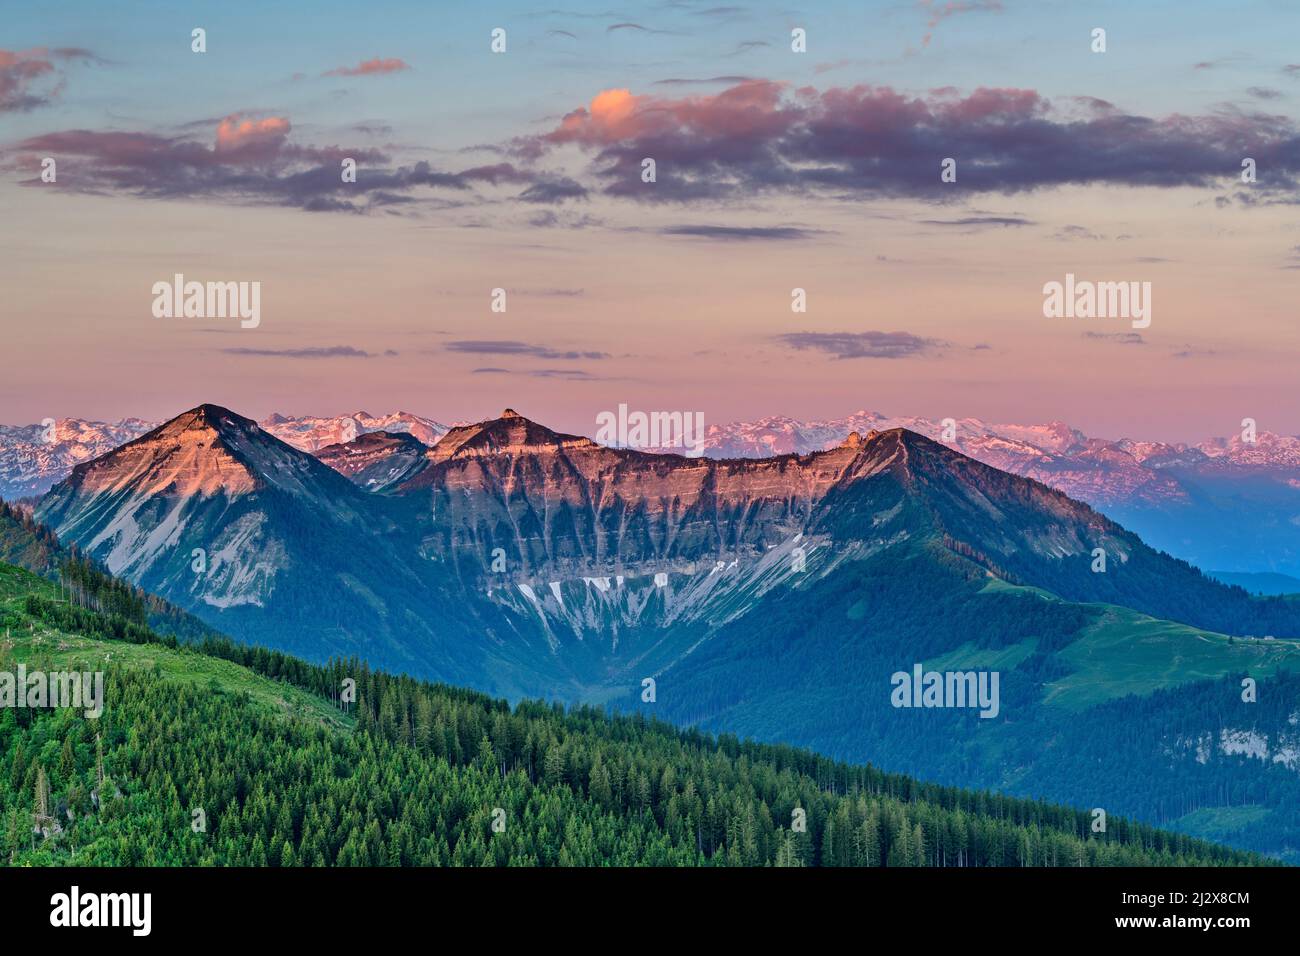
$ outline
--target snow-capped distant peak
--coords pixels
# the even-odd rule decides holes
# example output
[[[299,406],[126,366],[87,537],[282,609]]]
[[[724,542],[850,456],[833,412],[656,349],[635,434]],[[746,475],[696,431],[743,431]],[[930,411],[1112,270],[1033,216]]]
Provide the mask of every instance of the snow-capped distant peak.
[[[348,443],[365,434],[379,431],[410,434],[426,445],[434,445],[448,430],[447,426],[431,419],[401,411],[375,416],[362,410],[351,414],[328,417],[309,416],[293,417],[276,413],[264,420],[261,427],[281,440],[303,451],[313,453],[327,446]]]
[[[67,476],[76,465],[97,458],[152,429],[156,425],[136,418],[128,418],[112,423],[71,418],[61,418],[36,424],[17,426],[0,425],[0,498],[13,499],[44,494],[53,485]]]

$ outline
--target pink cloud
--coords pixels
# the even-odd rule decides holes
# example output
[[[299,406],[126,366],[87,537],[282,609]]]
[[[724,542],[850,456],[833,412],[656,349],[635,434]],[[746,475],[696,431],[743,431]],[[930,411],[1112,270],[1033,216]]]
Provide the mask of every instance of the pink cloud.
[[[268,155],[279,152],[286,142],[290,129],[289,119],[281,117],[270,117],[258,120],[245,120],[238,113],[224,118],[217,127],[215,148],[218,153],[244,152]]]
[[[951,105],[935,104],[935,111],[943,120],[959,122],[976,122],[1005,118],[1010,119],[1030,117],[1045,112],[1049,103],[1033,90],[1006,88],[978,88],[965,98],[954,97]]]
[[[792,115],[782,110],[781,101],[784,84],[762,80],[747,80],[720,93],[675,99],[633,94],[625,89],[606,90],[597,95],[588,106],[566,114],[557,129],[541,138],[546,145],[572,143],[592,147],[674,132],[684,136],[714,138],[774,135],[787,125]]]
[[[939,23],[948,18],[965,13],[982,11],[993,12],[1001,12],[1003,8],[1000,0],[952,0],[937,6],[933,0],[919,0],[920,4],[930,15],[927,25],[927,31],[922,40],[922,46],[928,46]]]
[[[25,111],[48,103],[53,94],[40,95],[32,89],[41,78],[53,74],[56,69],[44,50],[18,51],[0,50],[0,112]]]
[[[387,74],[399,72],[411,69],[409,65],[399,58],[376,58],[364,61],[355,67],[341,67],[325,72],[322,76],[362,76]]]
[[[37,47],[24,51],[0,50],[0,113],[31,110],[51,103],[63,89],[65,82],[60,64],[75,62],[98,64],[105,62],[85,48],[64,47],[56,48]]]

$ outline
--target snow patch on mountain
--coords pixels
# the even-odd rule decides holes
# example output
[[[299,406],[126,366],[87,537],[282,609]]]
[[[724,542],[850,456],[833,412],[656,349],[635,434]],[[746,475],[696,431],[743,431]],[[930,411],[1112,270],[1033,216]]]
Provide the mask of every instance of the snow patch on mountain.
[[[497,605],[523,616],[539,615],[553,650],[559,649],[566,634],[580,640],[608,638],[616,649],[620,631],[643,626],[667,627],[681,623],[699,623],[712,629],[745,615],[756,601],[775,589],[800,587],[833,571],[846,561],[858,560],[885,545],[884,539],[871,546],[831,548],[828,538],[811,539],[799,533],[757,555],[720,557],[713,560],[680,561],[628,570],[618,575],[580,575],[559,580],[491,582],[486,588],[487,597]]]
[[[205,604],[221,609],[245,605],[263,607],[273,592],[276,574],[288,565],[287,555],[280,541],[267,541],[263,533],[266,515],[254,512],[242,516],[226,528],[207,557],[207,572],[195,575],[191,590]]]

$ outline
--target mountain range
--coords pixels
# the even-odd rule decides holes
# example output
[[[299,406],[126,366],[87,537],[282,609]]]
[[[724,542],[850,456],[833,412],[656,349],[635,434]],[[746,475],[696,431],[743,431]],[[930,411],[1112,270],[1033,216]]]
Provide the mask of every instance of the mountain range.
[[[71,418],[48,419],[42,424],[16,426],[0,425],[0,498],[14,500],[40,496],[70,473],[74,466],[97,457],[156,428],[159,423],[132,417],[111,423]],[[376,417],[360,411],[347,415],[328,417],[309,416],[293,417],[273,414],[259,424],[264,430],[300,450],[310,452],[376,432],[411,435],[426,445],[434,444],[448,428],[436,421],[400,411]]]
[[[0,498],[15,500],[44,494],[56,482],[67,476],[75,465],[99,457],[155,426],[139,419],[129,418],[113,423],[95,422],[76,419],[46,419],[44,423],[21,426],[0,425]]]
[[[275,413],[260,423],[260,427],[296,448],[313,453],[327,446],[352,441],[364,435],[376,432],[410,435],[425,445],[433,445],[447,430],[447,426],[432,420],[400,411],[374,417],[363,410],[348,415],[331,417],[303,416],[294,418]]]
[[[933,437],[977,460],[1012,473],[1036,479],[1097,508],[1143,536],[1150,543],[1203,567],[1228,572],[1300,574],[1300,437],[1259,431],[1250,442],[1240,435],[1190,444],[1092,438],[1060,421],[1041,425],[992,424],[969,418],[950,421],[952,439],[945,440],[945,423],[921,418],[895,418],[863,410],[843,419],[805,423],[780,416],[707,428],[704,454],[716,457],[755,457],[783,453],[807,453],[837,443],[851,432],[902,427]]]
[[[685,457],[603,447],[586,437],[560,434],[509,409],[493,420],[450,427],[431,448],[413,436],[372,433],[307,454],[227,409],[206,404],[76,468],[39,502],[35,517],[104,565],[235,637],[317,660],[354,654],[380,666],[507,696],[595,702],[717,731],[806,746],[939,780],[1094,806],[1285,857],[1300,849],[1300,680],[1300,600],[1254,597],[1154,548],[1107,516],[1036,480],[999,470],[907,428],[856,430],[828,450],[760,458]],[[915,668],[999,673],[1002,699],[992,720],[961,708],[901,710],[891,703],[890,678]],[[1245,676],[1259,687],[1256,701],[1242,697]]]
[[[934,438],[972,458],[1011,473],[1034,478],[1096,508],[1142,536],[1149,543],[1250,589],[1265,591],[1278,587],[1278,575],[1300,577],[1300,438],[1259,431],[1255,441],[1218,438],[1192,444],[1095,439],[1061,422],[1038,425],[992,424],[969,418],[946,423],[927,419],[891,417],[863,410],[841,419],[804,422],[780,416],[707,427],[703,453],[709,458],[756,458],[821,451],[841,443],[851,434],[901,427]],[[437,443],[449,428],[434,420],[402,412],[377,416],[360,412],[332,417],[273,415],[259,423],[262,429],[298,449],[311,453],[370,490],[381,490],[400,480],[427,448]],[[11,500],[37,497],[67,476],[76,464],[95,458],[157,426],[135,418],[110,424],[61,418],[52,425],[0,426],[0,496]],[[355,445],[358,439],[379,434],[406,438],[374,438]]]

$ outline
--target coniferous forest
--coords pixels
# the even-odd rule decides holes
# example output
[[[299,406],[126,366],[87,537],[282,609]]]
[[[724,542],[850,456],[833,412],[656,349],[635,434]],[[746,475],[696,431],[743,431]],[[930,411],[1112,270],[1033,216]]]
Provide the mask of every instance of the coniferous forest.
[[[217,637],[183,640],[151,629],[145,599],[111,586],[93,565],[78,565],[62,575],[101,600],[69,599],[67,587],[0,565],[0,625],[8,636],[0,653],[0,670],[104,669],[106,707],[98,720],[74,710],[0,709],[0,850],[12,865],[527,866],[660,865],[938,867],[983,866],[1246,865],[1267,862],[1256,856],[1113,817],[1096,834],[1089,811],[941,786],[827,759],[803,750],[711,736],[654,721],[538,702],[508,703],[473,692],[374,671],[353,660],[319,665]]]

